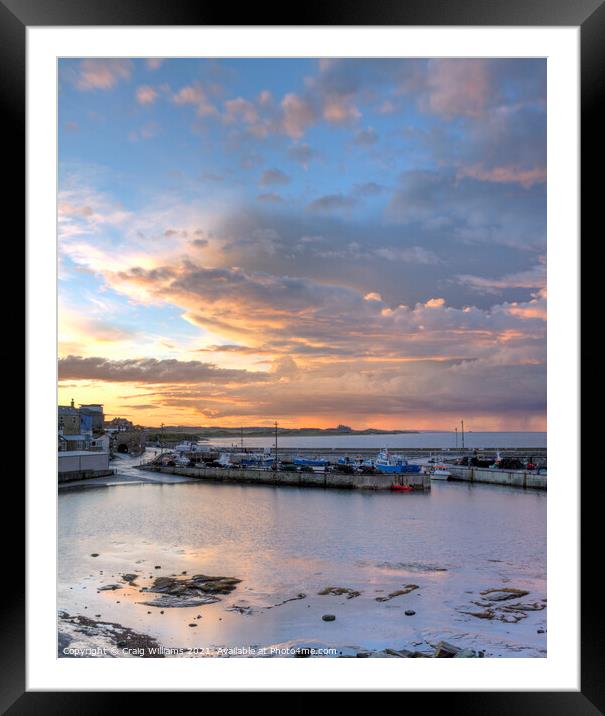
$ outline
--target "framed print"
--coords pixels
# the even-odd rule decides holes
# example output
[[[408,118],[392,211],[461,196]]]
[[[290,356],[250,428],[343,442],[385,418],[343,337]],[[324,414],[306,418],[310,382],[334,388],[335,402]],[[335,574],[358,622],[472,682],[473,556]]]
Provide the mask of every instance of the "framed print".
[[[5,708],[10,712],[69,710],[101,691],[445,691],[458,704],[467,692],[483,692],[463,705],[471,712],[502,709],[500,699],[524,713],[602,709],[598,676],[602,663],[593,611],[580,611],[579,220],[585,228],[598,203],[595,184],[584,182],[580,201],[580,129],[583,173],[596,163],[602,141],[595,106],[601,86],[603,11],[600,2],[530,6],[426,3],[383,11],[357,6],[347,15],[327,7],[310,23],[224,25],[202,8],[122,5],[117,16],[100,4],[12,3],[2,4],[3,94],[14,134],[26,129],[27,390],[26,597],[5,613]],[[584,550],[595,529],[583,506]],[[15,181],[9,205],[22,206],[21,183]],[[584,595],[591,593],[592,569],[584,570]],[[22,154],[10,167],[21,177]]]

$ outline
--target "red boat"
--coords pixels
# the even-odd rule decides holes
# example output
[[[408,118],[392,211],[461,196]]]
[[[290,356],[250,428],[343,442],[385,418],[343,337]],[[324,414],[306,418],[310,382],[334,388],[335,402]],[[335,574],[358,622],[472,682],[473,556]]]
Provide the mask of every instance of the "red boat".
[[[411,486],[407,485],[391,485],[391,491],[400,492],[410,492],[414,489]]]

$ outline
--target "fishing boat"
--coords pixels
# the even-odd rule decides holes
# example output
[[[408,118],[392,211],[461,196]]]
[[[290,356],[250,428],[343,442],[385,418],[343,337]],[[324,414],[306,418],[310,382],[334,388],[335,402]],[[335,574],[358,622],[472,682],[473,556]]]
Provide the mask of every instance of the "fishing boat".
[[[227,452],[221,453],[217,462],[221,467],[226,467],[267,470],[271,469],[275,462],[275,458],[271,456],[270,452]]]
[[[409,492],[414,491],[412,487],[408,485],[404,485],[395,484],[391,485],[390,490],[394,492]]]
[[[240,461],[240,465],[245,468],[263,470],[269,470],[275,465],[275,459],[269,453],[250,453],[242,456]]]
[[[326,468],[329,464],[328,460],[318,457],[309,457],[297,456],[293,458],[293,464],[299,466],[303,466],[315,468]]]
[[[382,473],[393,473],[397,474],[408,473],[419,473],[421,469],[419,465],[409,462],[400,455],[390,455],[388,449],[385,449],[381,451],[374,462],[374,466],[376,470]]]

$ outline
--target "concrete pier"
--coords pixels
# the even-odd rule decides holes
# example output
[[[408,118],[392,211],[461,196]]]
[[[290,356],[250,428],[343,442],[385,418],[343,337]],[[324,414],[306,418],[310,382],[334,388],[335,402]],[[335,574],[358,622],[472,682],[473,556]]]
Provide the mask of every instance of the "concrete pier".
[[[58,483],[108,476],[115,474],[115,470],[109,467],[109,453],[100,451],[62,451],[58,453]]]
[[[242,469],[182,467],[165,467],[142,465],[141,469],[196,478],[204,480],[231,483],[328,488],[374,490],[389,490],[393,484],[406,485],[421,491],[430,490],[431,484],[429,476],[419,473],[395,475],[381,474],[348,474],[261,470]]]
[[[539,475],[535,473],[522,470],[506,470],[448,465],[448,469],[452,475],[452,479],[460,481],[473,482],[527,488],[545,490],[547,489],[547,479],[546,475]]]

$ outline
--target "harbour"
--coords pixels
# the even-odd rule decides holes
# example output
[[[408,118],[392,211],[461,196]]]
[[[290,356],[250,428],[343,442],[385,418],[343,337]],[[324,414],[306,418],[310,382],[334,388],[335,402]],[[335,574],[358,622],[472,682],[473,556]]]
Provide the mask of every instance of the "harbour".
[[[90,620],[82,627],[95,634],[107,622],[157,641],[161,647],[185,655],[262,655],[297,656],[309,649],[326,650],[322,657],[435,656],[441,643],[488,657],[546,656],[546,494],[542,491],[466,482],[439,482],[399,497],[384,490],[352,489],[308,489],[293,480],[324,479],[317,473],[284,474],[293,481],[286,490],[272,484],[195,478],[174,467],[162,472],[138,468],[138,459],[126,456],[116,460],[116,477],[63,485],[59,494],[59,608],[65,613]],[[201,606],[148,606],[157,579],[184,580],[195,574],[224,575],[240,580],[233,591]],[[60,632],[83,639],[70,617],[60,618]]]
[[[277,450],[265,447],[262,453],[255,449],[233,446],[220,449],[209,445],[180,444],[172,451],[156,453],[152,460],[142,461],[137,468],[200,479],[247,484],[375,490],[391,490],[399,488],[414,490],[430,490],[432,479],[482,483],[529,489],[547,490],[547,453],[545,448],[518,448],[503,450],[461,450],[442,448],[384,450],[379,453],[369,448],[320,450],[302,447]],[[440,467],[435,476],[435,465]]]

